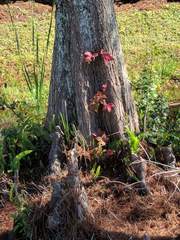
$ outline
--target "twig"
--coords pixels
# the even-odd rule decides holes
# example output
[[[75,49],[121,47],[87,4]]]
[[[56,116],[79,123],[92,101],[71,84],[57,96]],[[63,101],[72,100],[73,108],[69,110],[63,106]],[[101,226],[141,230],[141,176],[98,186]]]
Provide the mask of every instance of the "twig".
[[[180,181],[180,179],[176,185],[174,182],[172,182],[175,186],[175,188],[173,192],[167,200],[167,202],[172,198],[176,191],[177,189],[180,193],[180,187],[179,189],[178,185]]]
[[[117,217],[114,213],[109,210],[107,211],[120,223],[122,223]]]
[[[107,235],[109,239],[109,240],[113,240],[112,239],[109,235],[108,233]]]
[[[146,150],[140,142],[140,146],[146,155],[149,161],[151,161],[151,159],[149,155]]]
[[[180,169],[180,168],[174,167],[164,164],[154,161],[150,160],[148,160],[148,162],[154,164],[159,165],[164,167],[173,169],[177,170]]]
[[[180,169],[175,169],[177,170],[164,171],[156,173],[151,176],[152,177],[159,175],[167,174],[172,173],[180,173]]]
[[[91,238],[91,240],[95,239],[94,238],[94,232]]]
[[[142,181],[138,181],[134,183],[130,184],[127,184],[120,181],[112,181],[110,180],[106,177],[101,176],[103,177],[101,178],[107,179],[109,184],[110,183],[120,184],[124,186],[124,188],[128,188],[132,186],[136,185],[140,183],[142,183]]]

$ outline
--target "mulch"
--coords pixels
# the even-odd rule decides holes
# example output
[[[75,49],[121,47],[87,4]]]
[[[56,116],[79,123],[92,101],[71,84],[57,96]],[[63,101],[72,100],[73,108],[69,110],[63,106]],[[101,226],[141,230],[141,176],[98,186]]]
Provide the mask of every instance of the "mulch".
[[[140,10],[140,11],[144,10],[148,11],[146,10],[155,10],[163,8],[165,8],[169,2],[168,0],[142,0],[138,1],[136,3],[132,3],[122,4],[121,0],[120,3],[116,4],[115,8],[117,12],[118,11],[123,11],[136,10]]]

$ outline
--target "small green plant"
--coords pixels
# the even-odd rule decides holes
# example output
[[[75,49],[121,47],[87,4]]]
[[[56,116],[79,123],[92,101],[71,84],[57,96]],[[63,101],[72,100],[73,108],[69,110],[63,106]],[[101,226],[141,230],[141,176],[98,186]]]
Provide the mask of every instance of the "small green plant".
[[[109,142],[111,143],[108,143],[108,147],[113,150],[118,151],[119,151],[119,148],[120,150],[123,146],[123,141],[120,139],[113,139]]]
[[[126,130],[128,136],[130,149],[131,151],[131,153],[136,154],[137,154],[139,150],[140,142],[139,138],[129,129]]]
[[[21,152],[14,157],[10,162],[10,166],[12,170],[14,173],[19,171],[20,167],[21,160],[31,153],[33,151],[31,150],[26,150],[22,152]]]
[[[101,166],[99,165],[96,164],[98,163],[94,163],[94,164],[90,172],[94,179],[97,179],[101,174]]]
[[[140,124],[141,131],[145,133],[148,132],[154,132],[158,131],[160,127],[163,128],[165,127],[166,121],[168,114],[168,103],[166,97],[159,93],[158,89],[161,83],[161,79],[159,79],[159,77],[154,75],[152,69],[147,67],[148,68],[144,69],[139,80],[136,84],[135,91],[136,89],[136,98],[138,102],[138,110],[139,114]]]
[[[138,108],[140,123],[141,132],[141,137],[145,139],[149,142],[157,146],[161,145],[167,145],[172,144],[173,148],[176,149],[178,148],[179,136],[178,131],[179,133],[179,126],[178,122],[179,118],[179,110],[174,112],[172,115],[168,105],[168,100],[166,96],[161,93],[161,86],[164,82],[167,75],[169,76],[170,72],[172,72],[171,68],[162,70],[160,75],[154,73],[152,68],[148,66],[142,73],[140,78],[136,85],[136,93],[138,104],[137,103]]]
[[[62,113],[60,115],[60,123],[62,127],[62,130],[64,134],[64,136],[66,143],[69,143],[71,138],[72,132],[72,130],[67,119],[66,119]]]
[[[35,170],[40,171],[47,163],[46,159],[48,155],[50,142],[48,129],[46,129],[39,124],[33,122],[32,118],[28,118],[23,121],[19,120],[16,126],[6,129],[2,130],[3,144],[3,155],[4,169],[7,173],[7,171],[13,172],[20,169],[20,176],[21,174],[21,170],[23,171],[24,177],[32,174]],[[26,155],[25,161],[20,160]],[[26,171],[22,170],[26,167]],[[33,174],[34,178],[37,174]]]
[[[29,222],[29,216],[31,212],[29,207],[27,206],[22,206],[18,208],[18,212],[17,213],[13,215],[14,221],[14,226],[13,231],[16,237],[20,237],[22,239],[26,240],[30,240],[31,238],[31,226]]]
[[[12,200],[13,192],[15,193],[15,197],[18,197],[18,192],[19,176],[19,172],[20,168],[21,160],[31,153],[33,151],[31,150],[26,150],[18,154],[14,157],[13,158],[11,152],[10,155],[10,168],[13,173],[14,178],[14,182],[11,188],[10,193],[10,200]]]

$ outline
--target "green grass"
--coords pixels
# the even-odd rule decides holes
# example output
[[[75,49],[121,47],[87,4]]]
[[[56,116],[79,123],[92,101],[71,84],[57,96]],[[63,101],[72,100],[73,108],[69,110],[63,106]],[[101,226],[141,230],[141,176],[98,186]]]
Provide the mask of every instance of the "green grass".
[[[12,23],[10,21],[6,23],[0,24],[0,30],[2,34],[0,36],[0,83],[8,84],[6,88],[1,88],[1,96],[5,97],[7,102],[11,103],[14,101],[20,103],[22,111],[28,106],[28,109],[32,110],[36,103],[29,92],[24,77],[22,70],[22,65],[21,60],[18,54],[15,37],[15,33],[13,29]],[[43,56],[43,52],[46,47],[46,41],[49,28],[50,17],[50,13],[46,14],[36,15],[32,18],[32,10],[30,7],[29,11],[22,9],[25,19],[25,21],[19,22],[15,21],[15,25],[17,30],[20,41],[20,47],[23,54],[22,58],[23,58],[29,70],[32,69],[32,65],[34,62],[34,58],[32,42],[32,19],[34,20],[36,29],[35,28],[35,33],[38,33],[39,37],[39,54],[41,59]],[[43,110],[43,115],[45,114],[47,105],[47,100],[49,84],[51,68],[51,63],[53,44],[53,38],[54,34],[52,31],[50,42],[49,52],[45,61],[46,65],[46,69],[45,82],[42,96],[44,105]],[[1,112],[0,126],[5,125],[8,123],[13,123],[15,120],[14,115],[10,111],[6,110]],[[10,6],[12,14],[15,14],[14,11],[13,5]]]
[[[180,99],[177,86],[176,84],[169,84],[168,81],[175,77],[179,77],[180,61],[180,34],[179,30],[180,22],[180,4],[169,4],[165,9],[161,9],[154,11],[135,11],[137,10],[122,12],[118,13],[117,18],[126,62],[130,79],[132,83],[138,80],[142,71],[147,65],[151,65],[153,74],[158,75],[162,78],[162,89],[168,96],[170,101]],[[27,89],[22,72],[20,60],[17,53],[15,38],[11,23],[0,23],[0,83],[4,82],[7,84],[7,88],[0,88],[1,95],[5,96],[8,102],[10,103],[14,101],[24,102],[33,106],[33,100]],[[32,27],[31,10],[19,9],[27,20],[20,22],[15,22],[19,33],[21,47],[23,50],[24,58],[29,65],[31,65],[33,61],[33,55],[31,50],[32,46]],[[50,13],[40,15],[36,14],[34,18],[37,28],[37,32],[39,32],[40,44],[39,48],[42,54],[48,29],[48,25],[50,18]],[[51,67],[51,63],[54,33],[52,33],[49,53],[46,60],[46,78],[43,97],[44,105],[43,113],[45,114],[46,110]],[[7,123],[12,123],[16,120],[13,114],[8,111],[1,111],[0,127]],[[13,11],[13,5],[11,7]]]
[[[177,4],[168,4],[165,8],[152,11],[137,11],[137,10],[126,12],[120,12],[117,17],[118,24],[126,62],[129,75],[131,82],[135,81],[139,78],[142,71],[147,65],[151,65],[152,71],[155,75],[159,75],[162,79],[162,83],[167,83],[167,80],[170,80],[175,77],[179,78],[180,72],[180,33],[179,29],[180,23],[180,4],[176,3]],[[180,99],[180,95],[176,85],[172,86],[172,83],[170,88],[170,85],[167,90],[165,86],[164,89],[170,100],[175,100]]]

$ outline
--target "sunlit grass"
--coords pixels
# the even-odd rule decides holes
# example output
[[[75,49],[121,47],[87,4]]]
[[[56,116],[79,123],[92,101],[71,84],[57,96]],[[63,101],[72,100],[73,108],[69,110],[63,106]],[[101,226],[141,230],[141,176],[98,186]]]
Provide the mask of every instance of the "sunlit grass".
[[[137,11],[137,10],[125,12],[120,12],[117,17],[118,24],[126,62],[129,75],[131,82],[136,81],[139,77],[142,71],[147,65],[151,65],[152,70],[155,75],[159,75],[165,83],[175,77],[179,76],[180,66],[180,33],[179,29],[180,23],[180,4],[176,3],[177,4],[168,4],[165,8],[152,11]],[[170,100],[180,99],[180,94],[178,90],[177,86],[174,82],[176,88],[171,88],[169,93],[167,88],[166,92]]]

